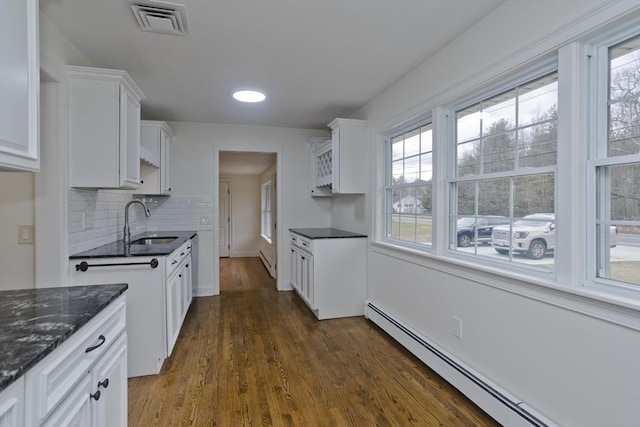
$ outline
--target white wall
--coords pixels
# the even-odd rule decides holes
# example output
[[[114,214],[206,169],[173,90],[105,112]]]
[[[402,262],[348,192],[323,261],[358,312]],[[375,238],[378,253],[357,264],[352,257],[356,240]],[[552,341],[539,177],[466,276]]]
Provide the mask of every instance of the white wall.
[[[67,265],[69,253],[68,234],[68,142],[67,134],[68,100],[66,86],[65,64],[92,66],[91,62],[49,21],[47,17],[41,14],[39,18],[40,56],[41,74],[45,80],[41,86],[40,120],[41,170],[35,177],[36,287],[60,286],[68,283],[68,270]]]
[[[218,151],[274,152],[278,154],[278,203],[282,208],[278,213],[278,241],[288,241],[288,237],[283,239],[289,228],[310,227],[327,227],[330,223],[330,200],[315,200],[309,196],[309,147],[306,141],[312,136],[325,134],[324,132],[312,130],[179,122],[170,122],[175,134],[173,156],[173,174],[172,195],[195,195],[207,197],[213,197],[212,224],[218,224]],[[200,232],[199,295],[215,294],[219,293],[219,265],[217,241],[217,230],[212,225],[210,230]],[[278,289],[290,289],[288,257],[283,256],[284,246],[278,245],[278,259],[286,261],[278,268]]]
[[[34,225],[34,174],[23,172],[0,172],[0,290],[33,288],[35,284],[35,255],[34,244],[18,244],[18,225]]]
[[[596,301],[580,300],[585,310],[580,311],[551,299],[527,297],[514,293],[509,279],[438,260],[409,255],[370,244],[368,255],[368,296],[375,303],[384,308],[495,383],[560,425],[591,426],[640,426],[640,317],[636,329],[599,318],[597,313],[605,307]],[[352,118],[367,119],[373,133],[422,114],[461,95],[461,91],[486,83],[477,79],[480,74],[496,78],[523,65],[523,58],[534,60],[579,36],[575,24],[583,19],[591,29],[600,23],[597,17],[609,14],[623,3],[607,4],[601,1],[508,1],[368,104]],[[360,214],[337,202],[331,224],[350,224],[354,227],[361,221]],[[463,320],[463,339],[454,338],[452,331],[453,315]],[[367,216],[376,209],[375,188],[373,184],[368,195]],[[372,138],[371,152],[380,168],[379,138]],[[629,6],[637,6],[638,2],[625,2]],[[374,231],[373,223],[369,228],[370,234]]]

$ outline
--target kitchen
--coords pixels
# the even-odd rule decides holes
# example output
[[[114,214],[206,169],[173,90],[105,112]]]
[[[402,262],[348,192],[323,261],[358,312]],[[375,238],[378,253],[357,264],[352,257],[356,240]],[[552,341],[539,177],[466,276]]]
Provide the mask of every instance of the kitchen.
[[[179,228],[199,233],[199,257],[211,262],[199,262],[196,296],[215,295],[220,292],[218,249],[216,243],[218,168],[220,151],[274,152],[278,154],[278,242],[289,242],[288,228],[331,227],[374,236],[380,225],[374,211],[381,210],[375,178],[382,161],[376,144],[382,145],[377,129],[387,129],[433,105],[431,98],[443,97],[442,90],[463,82],[472,87],[474,71],[464,70],[456,58],[472,58],[478,70],[492,69],[498,74],[500,61],[513,68],[540,54],[534,42],[544,40],[555,48],[579,36],[559,31],[572,25],[580,36],[638,15],[635,2],[558,2],[549,11],[535,2],[493,2],[484,15],[465,24],[469,29],[436,53],[403,78],[392,79],[373,96],[304,128],[287,126],[250,126],[211,119],[167,121],[173,133],[172,196],[151,204],[152,216],[147,220],[136,205],[131,219],[133,231],[171,231],[175,224],[161,213],[166,208],[181,218]],[[504,289],[500,274],[457,272],[437,261],[426,266],[419,260],[370,242],[367,248],[367,298],[387,307],[420,333],[433,339],[456,357],[560,424],[582,424],[615,420],[620,425],[638,418],[633,409],[639,393],[619,374],[607,373],[610,366],[623,366],[633,374],[637,373],[638,347],[637,304],[594,303],[603,313],[593,317],[593,304],[587,299],[552,301],[538,295],[523,296]],[[40,13],[40,61],[41,77],[40,172],[16,185],[33,188],[33,222],[25,215],[14,225],[35,225],[35,245],[15,245],[11,237],[11,250],[2,249],[2,275],[28,269],[23,251],[17,261],[8,261],[13,251],[33,250],[33,284],[51,286],[70,281],[68,256],[115,241],[122,231],[123,209],[135,191],[69,189],[69,159],[66,85],[67,65],[124,69],[118,63],[96,64],[45,13]],[[323,199],[309,196],[309,139],[330,136],[326,125],[337,116],[368,120],[368,147],[357,167],[371,182],[364,195],[346,195]],[[288,245],[278,245],[278,290],[291,290]],[[461,340],[450,334],[450,317],[457,316],[474,325]],[[412,284],[426,280],[452,284],[452,290],[438,289],[427,291]],[[162,120],[162,105],[145,111],[143,102],[143,119]],[[126,69],[143,89],[145,71]],[[590,354],[590,360],[577,363],[574,347]],[[585,383],[590,376],[593,384],[609,389],[606,396]],[[154,52],[159,55],[171,53],[176,41],[164,41],[167,51]],[[502,28],[506,20],[513,25],[499,35],[491,28]],[[535,365],[530,369],[519,369],[518,359]],[[525,355],[543,353],[537,364]],[[546,322],[565,325],[555,333]],[[468,301],[478,301],[490,308],[484,311]],[[263,113],[247,113],[258,123]],[[139,32],[131,18],[129,34]],[[21,199],[28,193],[19,189],[13,196]],[[416,91],[414,84],[435,80]],[[508,350],[494,343],[512,342]],[[612,320],[609,311],[622,313]],[[499,282],[503,289],[485,285]],[[180,74],[170,67],[173,79]],[[371,34],[373,46],[381,45]],[[472,48],[491,45],[491,50]],[[595,333],[596,339],[583,331]],[[553,355],[544,349],[555,349]]]

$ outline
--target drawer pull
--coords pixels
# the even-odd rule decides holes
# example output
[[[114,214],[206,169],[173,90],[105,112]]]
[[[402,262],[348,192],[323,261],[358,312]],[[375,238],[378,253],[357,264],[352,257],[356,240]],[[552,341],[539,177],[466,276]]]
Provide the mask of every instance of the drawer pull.
[[[306,242],[302,242],[303,247],[304,246],[308,246],[308,243]]]
[[[108,388],[109,383],[109,379],[107,378],[101,382],[98,382],[98,387]]]
[[[186,253],[182,252],[181,251],[180,256],[184,256],[184,254]]]
[[[98,348],[104,344],[106,340],[105,336],[101,334],[98,338],[99,342],[98,344],[86,348],[85,352],[88,353]]]
[[[176,261],[175,259],[172,263],[172,265],[174,265],[178,263],[177,259]]]
[[[90,393],[90,398],[91,398],[97,401],[100,399],[101,394],[100,390],[97,390],[95,393],[91,394]]]
[[[185,268],[188,268],[189,266],[189,264],[187,264],[186,263]]]

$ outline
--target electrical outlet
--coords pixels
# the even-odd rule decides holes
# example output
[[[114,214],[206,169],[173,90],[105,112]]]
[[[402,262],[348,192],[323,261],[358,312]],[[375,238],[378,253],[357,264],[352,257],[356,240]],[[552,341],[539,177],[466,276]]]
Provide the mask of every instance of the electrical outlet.
[[[18,244],[34,244],[34,225],[18,225]]]
[[[458,338],[462,340],[462,322],[461,318],[453,317],[453,335]]]

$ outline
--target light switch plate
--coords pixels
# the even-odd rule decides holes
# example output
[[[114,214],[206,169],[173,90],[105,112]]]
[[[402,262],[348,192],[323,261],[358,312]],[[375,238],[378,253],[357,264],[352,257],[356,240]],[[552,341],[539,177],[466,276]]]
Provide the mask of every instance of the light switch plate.
[[[34,244],[34,225],[18,225],[18,244]]]

